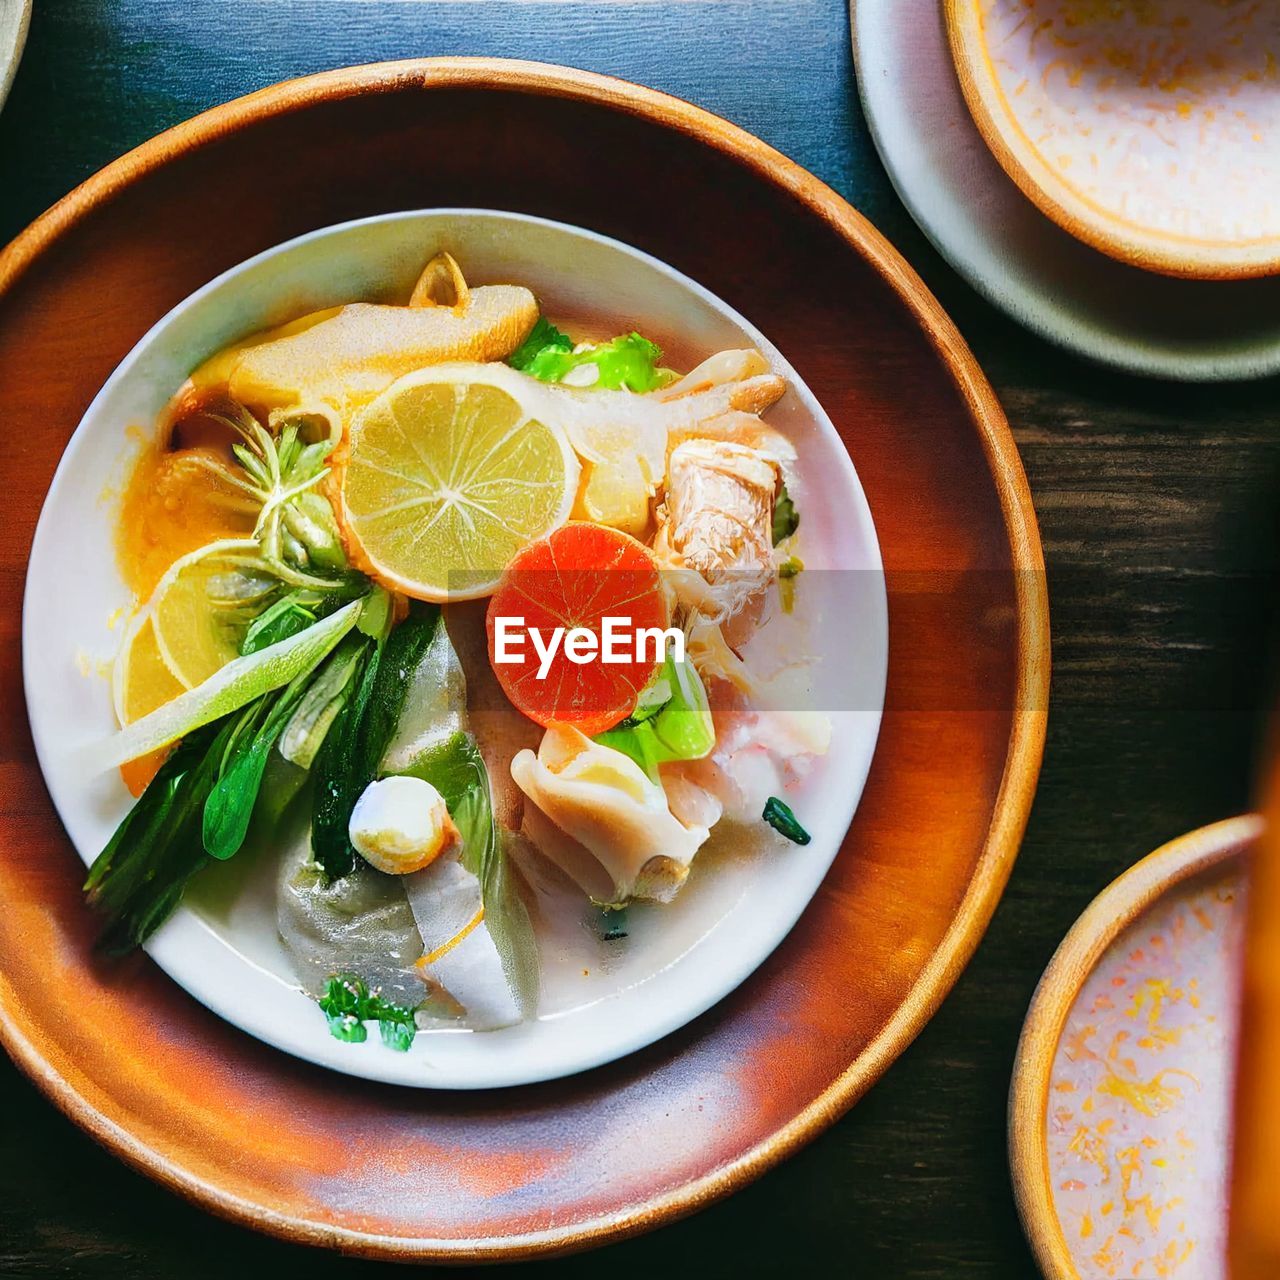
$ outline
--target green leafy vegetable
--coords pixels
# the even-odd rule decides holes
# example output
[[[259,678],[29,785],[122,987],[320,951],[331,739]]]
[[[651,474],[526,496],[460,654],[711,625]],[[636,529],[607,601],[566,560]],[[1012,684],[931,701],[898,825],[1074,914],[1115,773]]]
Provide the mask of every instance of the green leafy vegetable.
[[[463,841],[462,864],[479,878],[485,923],[501,959],[504,975],[522,1010],[536,1007],[538,983],[538,959],[537,946],[528,912],[517,886],[502,837],[493,814],[490,783],[487,768],[472,735],[461,730],[442,742],[422,751],[402,773],[429,781],[441,794]]]
[[[673,696],[672,682],[669,677],[666,664],[656,670],[653,676],[638,696],[637,703],[630,716],[614,728],[631,728],[655,717],[669,704]]]
[[[604,389],[626,389],[635,392],[649,392],[668,384],[676,375],[658,366],[663,354],[657,345],[634,331],[603,343],[576,345],[564,334],[541,317],[527,340],[508,360],[513,367],[545,382],[573,381],[574,385]],[[567,378],[573,370],[592,367],[595,373],[572,379]]]
[[[300,633],[312,625],[318,618],[311,593],[295,589],[283,595],[256,617],[249,627],[240,645],[241,656],[250,655]]]
[[[658,765],[664,762],[699,759],[709,754],[715,746],[715,729],[705,691],[692,662],[677,662],[668,654],[665,665],[665,673],[672,695],[653,717],[638,721],[634,716],[617,727],[597,735],[595,741],[623,752],[641,766],[652,779],[658,779]]]
[[[285,686],[302,672],[314,669],[354,625],[362,605],[357,599],[295,635],[248,655],[233,659],[204,682],[129,725],[104,742],[96,743],[81,753],[81,764],[88,770],[101,771],[118,766],[185,737],[197,729],[242,708],[265,693]]]
[[[570,352],[574,345],[571,339],[544,318],[544,316],[540,316],[529,335],[521,345],[508,359],[508,363],[517,370],[527,372],[538,356],[544,352]]]
[[[302,769],[310,769],[321,745],[341,710],[357,685],[372,646],[367,636],[351,633],[343,639],[308,686],[280,737],[279,752],[283,758]]]
[[[394,611],[392,595],[383,588],[375,586],[365,598],[356,628],[365,635],[378,642],[385,640],[391,629]]]
[[[347,875],[355,865],[356,853],[349,840],[348,829],[351,813],[362,792],[377,777],[381,760],[395,733],[413,673],[432,640],[439,621],[439,608],[433,605],[415,604],[409,615],[368,658],[353,693],[337,713],[314,759],[315,785],[311,835],[313,856],[330,881]]]
[[[205,850],[216,859],[227,860],[243,846],[261,786],[269,754],[308,688],[314,674],[312,668],[299,674],[282,692],[266,695],[255,706],[249,733],[236,736],[225,752],[218,778],[206,801],[203,814],[202,837]]]
[[[784,484],[775,505],[772,526],[772,542],[775,547],[796,532],[800,522],[799,513]]]
[[[786,838],[799,845],[806,845],[811,841],[811,836],[798,821],[790,807],[778,797],[769,797],[765,804],[762,816],[765,821]]]
[[[90,868],[84,887],[91,905],[106,915],[108,922],[98,945],[111,954],[124,953],[143,943],[177,906],[187,881],[208,862],[201,840],[201,814],[227,749],[245,719],[256,714],[256,706],[195,729],[173,751]]]
[[[414,1011],[386,1000],[376,991],[370,991],[364,981],[354,974],[345,973],[332,976],[327,982],[325,993],[318,1002],[327,1019],[331,1036],[348,1043],[361,1043],[367,1039],[366,1021],[378,1021],[382,1042],[394,1050],[405,1052],[412,1046],[416,1033]]]

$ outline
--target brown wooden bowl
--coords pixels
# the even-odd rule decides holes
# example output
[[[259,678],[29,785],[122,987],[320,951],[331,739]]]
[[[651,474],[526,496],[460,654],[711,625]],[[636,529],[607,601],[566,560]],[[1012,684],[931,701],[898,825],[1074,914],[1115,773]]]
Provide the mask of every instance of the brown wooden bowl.
[[[853,209],[817,180],[742,130],[676,99],[596,75],[528,63],[446,58],[355,68],[281,84],[201,115],[118,160],[50,210],[0,255],[0,377],[6,408],[0,463],[8,515],[0,539],[5,796],[0,825],[0,1036],[9,1052],[63,1111],[132,1164],[218,1213],[289,1239],[393,1258],[497,1258],[563,1251],[640,1232],[727,1194],[810,1139],[864,1093],[931,1016],[976,947],[1010,871],[1032,799],[1043,744],[1048,673],[1047,607],[1039,538],[1020,461],[995,397],[956,330],[907,264]],[[514,209],[575,223],[637,245],[693,276],[758,323],[796,365],[845,438],[869,497],[889,574],[891,651],[886,713],[871,777],[840,856],[799,926],[748,983],[695,1023],[628,1059],[573,1079],[492,1094],[444,1094],[354,1083],[251,1040],[193,1001],[144,958],[112,971],[92,959],[93,924],[79,898],[83,870],[49,803],[31,747],[19,676],[19,609],[26,557],[40,504],[66,439],[110,371],[158,316],[227,266],[308,229],[376,212],[443,204]]]

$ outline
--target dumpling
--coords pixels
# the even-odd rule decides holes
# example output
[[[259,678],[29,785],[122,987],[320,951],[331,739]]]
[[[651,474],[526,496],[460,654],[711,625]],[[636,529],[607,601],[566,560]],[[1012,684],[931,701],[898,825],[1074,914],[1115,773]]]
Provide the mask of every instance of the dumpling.
[[[621,752],[594,742],[573,727],[552,725],[544,735],[536,755],[526,748],[511,761],[512,778],[540,812],[525,816],[529,837],[595,900],[619,903],[635,896],[670,901],[687,876],[690,862],[709,834],[707,826],[682,824],[672,813],[662,786],[650,779],[639,765]]]

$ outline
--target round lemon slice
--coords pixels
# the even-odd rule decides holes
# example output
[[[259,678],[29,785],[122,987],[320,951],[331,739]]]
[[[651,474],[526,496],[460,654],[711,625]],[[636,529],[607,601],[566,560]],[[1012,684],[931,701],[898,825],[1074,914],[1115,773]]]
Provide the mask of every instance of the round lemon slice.
[[[185,691],[185,687],[173,674],[165,663],[159,649],[150,613],[144,609],[132,619],[112,671],[112,692],[117,719],[122,726],[139,719],[172,700]]]
[[[340,477],[338,516],[350,561],[385,587],[423,600],[470,599],[490,594],[519,549],[559,527],[569,518],[578,484],[579,464],[563,430],[538,415],[546,400],[537,382],[502,365],[433,366],[399,379],[357,416],[336,462]]]
[[[239,655],[239,647],[249,621],[253,590],[258,583],[265,590],[270,580],[254,576],[245,569],[259,551],[256,542],[245,539],[217,541],[178,559],[159,582],[147,607],[158,651],[166,667],[185,689],[194,688]]]

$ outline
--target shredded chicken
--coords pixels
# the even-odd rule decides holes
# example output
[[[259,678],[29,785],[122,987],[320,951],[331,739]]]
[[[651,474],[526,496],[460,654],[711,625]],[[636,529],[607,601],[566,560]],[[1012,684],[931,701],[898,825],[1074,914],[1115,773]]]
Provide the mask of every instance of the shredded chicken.
[[[675,574],[673,585],[683,601],[705,614],[728,618],[767,586],[772,576],[772,518],[782,477],[778,462],[755,448],[723,440],[693,439],[676,446],[669,457],[665,501],[659,509],[659,531],[653,547],[661,562],[672,568],[695,571],[710,590],[690,581],[686,574]]]

